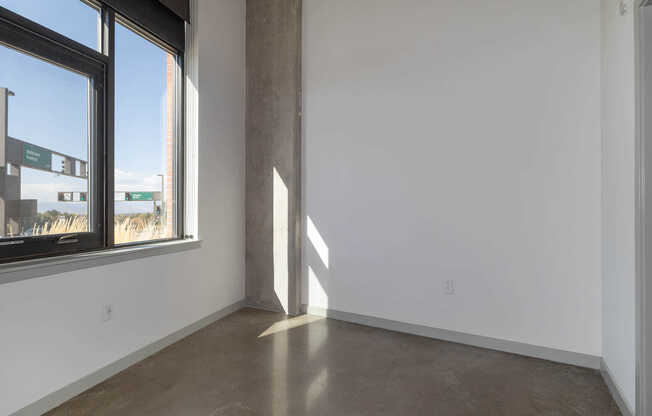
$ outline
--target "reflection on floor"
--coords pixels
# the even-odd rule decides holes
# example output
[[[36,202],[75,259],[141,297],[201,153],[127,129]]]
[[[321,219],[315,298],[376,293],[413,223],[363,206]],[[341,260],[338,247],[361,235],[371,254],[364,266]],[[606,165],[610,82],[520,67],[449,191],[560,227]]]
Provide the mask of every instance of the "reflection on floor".
[[[278,314],[246,309],[217,322],[121,373],[50,412],[50,416],[87,415],[181,415],[185,416],[288,415],[326,415],[330,416],[367,415],[620,415],[597,371],[445,342],[314,317],[285,318]]]

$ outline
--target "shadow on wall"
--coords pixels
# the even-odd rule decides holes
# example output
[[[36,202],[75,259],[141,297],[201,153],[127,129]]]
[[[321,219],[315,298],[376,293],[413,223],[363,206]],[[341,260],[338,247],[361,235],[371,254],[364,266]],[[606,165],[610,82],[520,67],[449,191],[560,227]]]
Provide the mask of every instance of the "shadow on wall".
[[[289,221],[290,217],[288,188],[278,171],[274,166],[272,179],[273,187],[273,257],[273,284],[276,304],[287,314],[289,310],[289,282],[290,276],[289,251]],[[307,284],[304,290],[306,296],[301,298],[309,305],[320,308],[328,309],[329,303],[325,282],[329,271],[330,251],[324,238],[310,216],[306,216],[306,235],[308,243],[306,249],[304,270],[299,278]],[[307,275],[307,280],[302,277]]]
[[[291,292],[294,273],[293,264],[292,218],[291,193],[279,168],[275,165],[267,177],[258,179],[251,187],[250,193],[252,213],[247,215],[247,301],[253,306],[290,313],[292,299]],[[302,293],[298,294],[301,302],[320,308],[327,309],[329,305],[326,282],[328,278],[331,252],[325,238],[309,215],[305,219],[306,229],[301,237],[305,240],[302,266],[303,270],[298,271],[301,275],[296,277],[301,281]],[[267,207],[273,215],[259,215],[260,207]]]
[[[312,315],[301,315],[294,317],[284,317],[267,328],[262,328],[258,336],[259,342],[272,342],[270,356],[272,378],[268,389],[259,399],[266,402],[271,415],[280,416],[295,412],[307,414],[324,407],[329,399],[327,392],[329,384],[329,367],[332,361],[340,360],[341,356],[333,353],[338,349],[325,348],[329,333],[325,318]],[[319,230],[312,218],[307,216],[305,235],[306,239],[303,276],[307,276],[307,285],[304,289],[303,300],[316,307],[328,309],[328,297],[323,278],[328,273],[330,265],[330,250],[323,235]],[[288,264],[287,259],[287,219],[287,188],[276,170],[274,170],[274,281],[276,297],[282,302],[283,296],[287,291]],[[310,379],[308,383],[298,385],[290,380],[290,375],[298,373],[308,374]],[[306,348],[290,349],[290,345],[305,345]],[[302,409],[295,408],[298,404]]]
[[[268,175],[252,175],[253,179],[248,180],[248,193],[247,234],[247,274],[246,285],[247,301],[250,305],[264,309],[278,311],[289,312],[291,263],[290,258],[291,242],[289,238],[290,230],[290,192],[281,172],[275,165]]]
[[[325,347],[328,336],[328,327],[323,317],[311,315],[301,315],[294,317],[284,317],[267,328],[262,328],[258,336],[259,342],[272,342],[270,357],[272,377],[268,390],[259,399],[267,403],[272,416],[281,416],[296,411],[303,414],[309,414],[316,409],[323,407],[328,399],[329,366],[331,361],[342,358]],[[289,274],[288,253],[288,226],[289,216],[287,187],[275,167],[273,174],[273,234],[274,289],[278,302],[287,308],[288,279]],[[328,274],[330,263],[330,250],[324,237],[311,217],[307,217],[305,234],[306,238],[303,277],[308,276],[303,299],[313,306],[328,309],[328,296],[322,276]],[[298,386],[289,379],[290,375],[299,372],[309,374],[310,382]],[[305,345],[307,348],[290,349],[290,345]],[[297,403],[304,408],[300,409],[294,408]],[[288,407],[290,403],[294,403],[292,410]]]

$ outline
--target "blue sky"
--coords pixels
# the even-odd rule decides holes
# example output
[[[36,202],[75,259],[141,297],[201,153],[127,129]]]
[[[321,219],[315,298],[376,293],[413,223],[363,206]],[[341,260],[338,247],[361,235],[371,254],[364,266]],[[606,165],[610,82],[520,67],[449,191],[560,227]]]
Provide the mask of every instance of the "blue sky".
[[[164,146],[166,52],[120,25],[116,25],[116,115],[115,137],[116,191],[158,191],[161,187],[161,178],[155,175],[165,173]],[[87,131],[87,82],[85,77],[0,46],[0,86],[11,89],[17,95],[9,98],[9,136],[85,160],[88,160]],[[97,50],[97,12],[78,0],[0,0],[0,5]],[[81,191],[86,189],[86,181],[23,168],[22,189],[23,199],[39,199],[39,211],[50,209],[79,213],[85,211],[85,203],[56,203],[57,191]],[[152,203],[116,202],[116,212],[152,212]]]

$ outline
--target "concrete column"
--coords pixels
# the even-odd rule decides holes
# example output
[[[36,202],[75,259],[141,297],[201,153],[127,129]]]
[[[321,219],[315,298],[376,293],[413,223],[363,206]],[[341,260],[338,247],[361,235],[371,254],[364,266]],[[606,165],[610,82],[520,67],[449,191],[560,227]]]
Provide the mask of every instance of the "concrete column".
[[[295,314],[299,313],[300,285],[301,170],[301,0],[247,0],[246,49],[247,86],[246,109],[246,294],[249,305]]]

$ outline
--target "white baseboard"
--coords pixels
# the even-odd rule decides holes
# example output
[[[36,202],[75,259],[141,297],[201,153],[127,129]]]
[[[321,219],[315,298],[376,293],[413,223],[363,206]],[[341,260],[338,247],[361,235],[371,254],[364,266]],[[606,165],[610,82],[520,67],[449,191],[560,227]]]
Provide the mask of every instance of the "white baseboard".
[[[601,357],[551,348],[493,338],[413,324],[396,321],[370,316],[302,305],[302,311],[313,315],[322,316],[352,323],[431,338],[488,349],[511,353],[561,363],[594,369],[600,369]]]
[[[11,416],[38,416],[51,410],[118,373],[143,360],[168,346],[186,337],[218,320],[239,310],[244,307],[244,299],[224,308],[202,319],[167,336],[132,353],[78,380],[13,413]]]
[[[623,416],[634,416],[634,412],[629,406],[625,400],[623,395],[620,389],[616,383],[615,383],[610,370],[605,361],[602,358],[601,362],[601,366],[600,370],[603,378],[609,390],[620,410]]]
[[[261,303],[253,299],[247,298],[246,298],[244,302],[244,307],[269,312],[280,313],[284,313],[282,309],[279,307],[275,307]]]

